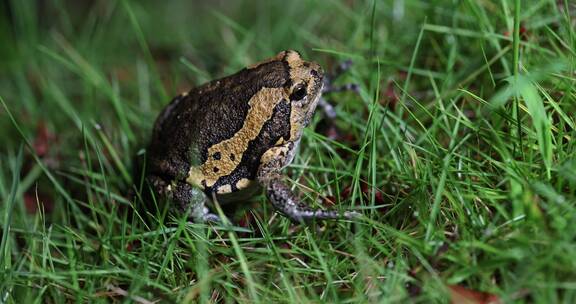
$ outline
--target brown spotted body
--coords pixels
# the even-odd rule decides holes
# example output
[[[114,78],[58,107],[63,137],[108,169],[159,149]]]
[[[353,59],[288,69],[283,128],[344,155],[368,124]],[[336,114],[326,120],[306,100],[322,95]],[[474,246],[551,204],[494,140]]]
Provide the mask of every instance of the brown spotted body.
[[[184,208],[192,207],[192,216],[198,220],[209,220],[214,218],[202,204],[213,194],[231,196],[256,184],[263,185],[269,192],[278,187],[276,183],[283,183],[282,179],[278,178],[280,170],[292,161],[304,128],[310,121],[322,92],[323,72],[318,64],[304,61],[296,51],[285,51],[272,58],[242,70],[233,75],[207,83],[175,98],[160,114],[155,123],[152,140],[148,150],[149,180],[159,193],[168,194]],[[278,206],[278,194],[269,193],[269,197],[278,210],[296,220],[308,219],[298,217]],[[197,199],[194,189],[200,189],[205,194],[203,199]],[[341,217],[333,211],[316,211],[332,214],[321,218]],[[301,211],[311,211],[300,204]]]

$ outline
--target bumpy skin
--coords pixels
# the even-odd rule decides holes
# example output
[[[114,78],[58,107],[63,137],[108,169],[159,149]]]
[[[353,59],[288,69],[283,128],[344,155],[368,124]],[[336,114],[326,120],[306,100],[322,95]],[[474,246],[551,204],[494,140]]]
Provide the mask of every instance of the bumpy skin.
[[[175,98],[160,114],[155,123],[152,140],[148,149],[149,181],[159,193],[168,195],[184,210],[191,208],[193,217],[198,221],[216,220],[216,216],[209,213],[204,203],[214,195],[228,201],[243,197],[239,192],[249,192],[259,185],[265,187],[269,199],[277,210],[295,221],[318,219],[353,218],[358,214],[352,212],[338,213],[334,211],[314,210],[303,205],[285,183],[280,171],[292,161],[304,128],[308,125],[321,95],[323,83],[323,71],[317,63],[303,61],[298,53],[293,51],[284,51],[274,57],[227,77],[207,83]]]

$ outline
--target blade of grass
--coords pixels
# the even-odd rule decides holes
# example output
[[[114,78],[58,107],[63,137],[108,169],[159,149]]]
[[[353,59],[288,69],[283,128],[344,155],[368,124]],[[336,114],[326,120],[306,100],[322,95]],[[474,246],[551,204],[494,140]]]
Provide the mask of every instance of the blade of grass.
[[[516,87],[517,92],[516,96],[523,98],[533,122],[533,127],[536,129],[538,145],[545,165],[547,179],[551,179],[551,174],[553,151],[551,125],[544,107],[544,102],[535,86],[525,77],[518,77]]]
[[[11,228],[12,218],[20,181],[20,172],[22,164],[23,151],[23,147],[21,144],[16,158],[12,164],[12,185],[6,204],[2,230],[2,237],[0,245],[0,281],[6,282],[4,275],[8,274],[9,272],[7,268],[11,266],[11,257],[8,248],[8,238]],[[2,295],[0,292],[0,298]]]

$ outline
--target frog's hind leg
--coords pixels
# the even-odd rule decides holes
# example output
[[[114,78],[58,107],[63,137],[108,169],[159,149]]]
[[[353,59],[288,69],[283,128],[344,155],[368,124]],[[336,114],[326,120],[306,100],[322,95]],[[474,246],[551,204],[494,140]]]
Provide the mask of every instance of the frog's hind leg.
[[[334,86],[333,83],[350,69],[353,64],[351,60],[347,60],[340,63],[333,72],[328,74],[324,79],[324,82],[322,92],[324,94],[334,93],[346,91],[351,91],[358,92],[358,85],[354,83],[349,83],[342,85],[338,86]]]
[[[340,63],[332,73],[330,73],[324,77],[324,81],[322,90],[322,94],[318,102],[318,106],[321,110],[325,118],[329,121],[333,123],[337,115],[334,105],[325,98],[328,94],[348,91],[352,91],[358,93],[359,88],[357,84],[353,83],[348,83],[343,85],[335,86],[333,84],[335,80],[347,72],[351,68],[352,64],[352,60],[347,60]]]
[[[270,173],[260,175],[259,181],[263,184],[266,189],[268,199],[270,200],[275,209],[288,217],[295,222],[306,222],[317,219],[354,219],[360,217],[359,213],[351,211],[345,211],[341,213],[335,210],[328,210],[314,209],[304,205],[302,203],[294,194],[283,180],[282,175],[278,173]]]
[[[178,203],[178,210],[185,212],[190,211],[189,216],[193,221],[198,223],[209,222],[221,222],[220,217],[215,214],[211,213],[206,204],[209,200],[206,194],[202,190],[192,186],[185,182],[179,180],[172,191],[172,199]]]

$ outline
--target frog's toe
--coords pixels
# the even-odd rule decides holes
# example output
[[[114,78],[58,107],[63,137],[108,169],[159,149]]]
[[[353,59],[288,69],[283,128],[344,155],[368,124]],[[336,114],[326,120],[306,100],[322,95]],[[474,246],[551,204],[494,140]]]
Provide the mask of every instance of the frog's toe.
[[[331,210],[309,209],[297,210],[299,211],[294,210],[290,217],[294,220],[301,222],[306,222],[314,220],[338,220],[342,219],[351,220],[355,220],[361,217],[360,213],[352,211],[348,211],[340,212],[336,210]]]
[[[197,205],[196,208],[193,208],[191,216],[192,220],[197,223],[217,223],[222,222],[222,220],[219,216],[215,214],[210,212],[210,211],[206,206],[202,205]]]
[[[358,219],[362,217],[362,214],[358,212],[354,211],[345,211],[343,214],[343,218],[350,220],[354,220]]]
[[[211,213],[207,213],[202,216],[202,222],[207,223],[221,223],[222,221],[222,220],[218,215]]]

